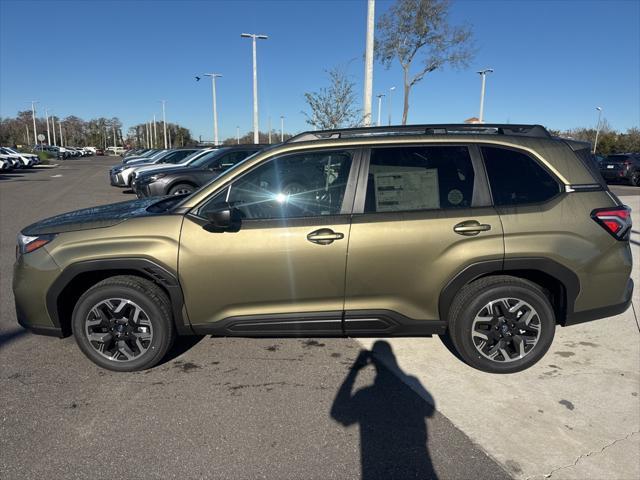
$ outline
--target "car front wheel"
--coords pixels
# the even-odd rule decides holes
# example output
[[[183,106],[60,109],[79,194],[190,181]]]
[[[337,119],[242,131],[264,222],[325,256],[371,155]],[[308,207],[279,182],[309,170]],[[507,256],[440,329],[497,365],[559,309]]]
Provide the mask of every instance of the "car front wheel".
[[[81,296],[74,309],[72,320],[72,329],[79,348],[88,358],[101,367],[116,371],[136,371],[149,368],[157,364],[164,356],[173,343],[174,333],[169,299],[162,289],[152,282],[143,278],[129,275],[110,277],[96,284]]]
[[[553,341],[556,321],[553,309],[546,295],[538,285],[525,279],[507,276],[494,276],[478,280],[464,287],[455,298],[450,309],[448,334],[454,347],[464,361],[474,368],[491,373],[513,373],[529,368],[542,358]]]

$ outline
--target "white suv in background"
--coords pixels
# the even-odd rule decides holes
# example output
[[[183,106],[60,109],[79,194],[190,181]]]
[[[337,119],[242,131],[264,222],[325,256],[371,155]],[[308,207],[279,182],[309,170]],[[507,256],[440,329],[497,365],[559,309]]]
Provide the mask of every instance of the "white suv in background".
[[[35,154],[18,152],[11,148],[7,147],[0,147],[0,154],[17,157],[20,163],[20,168],[30,168],[40,163],[39,157]]]

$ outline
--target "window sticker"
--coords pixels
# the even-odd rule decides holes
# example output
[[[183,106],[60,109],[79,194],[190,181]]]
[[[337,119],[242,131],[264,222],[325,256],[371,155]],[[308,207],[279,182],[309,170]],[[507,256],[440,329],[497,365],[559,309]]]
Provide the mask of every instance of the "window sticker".
[[[440,209],[438,179],[437,169],[427,169],[420,167],[404,167],[371,165],[371,170],[374,180],[376,207],[377,212],[430,209]]]
[[[447,198],[448,202],[452,205],[459,205],[463,200],[463,195],[461,191],[457,189],[453,189],[449,191]]]

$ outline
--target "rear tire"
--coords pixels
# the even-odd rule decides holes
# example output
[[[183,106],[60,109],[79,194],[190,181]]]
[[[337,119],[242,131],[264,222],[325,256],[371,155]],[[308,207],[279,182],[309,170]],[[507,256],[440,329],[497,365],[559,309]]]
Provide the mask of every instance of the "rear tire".
[[[123,275],[108,278],[98,283],[85,292],[76,303],[72,318],[72,330],[78,346],[87,357],[99,366],[113,371],[128,372],[146,369],[154,366],[162,359],[173,343],[175,335],[169,299],[162,289],[152,282],[138,276]]]
[[[554,337],[556,320],[553,308],[543,290],[536,284],[524,279],[508,276],[493,276],[478,280],[464,287],[455,297],[449,312],[449,328],[448,332],[451,342],[462,359],[470,366],[489,373],[514,373],[529,368],[541,359],[550,347]]]

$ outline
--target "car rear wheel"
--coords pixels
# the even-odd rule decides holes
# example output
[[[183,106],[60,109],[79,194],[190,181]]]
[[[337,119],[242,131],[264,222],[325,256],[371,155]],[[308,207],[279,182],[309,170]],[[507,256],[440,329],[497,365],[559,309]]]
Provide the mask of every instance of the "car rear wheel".
[[[553,309],[547,297],[540,287],[532,282],[519,278],[507,276],[495,276],[481,279],[464,287],[455,298],[450,309],[448,334],[454,347],[462,359],[471,366],[480,370],[492,373],[513,373],[529,368],[542,358],[552,343],[555,331],[555,317]]]
[[[169,299],[162,289],[152,282],[143,278],[134,276],[115,276],[97,283],[81,296],[74,309],[72,320],[72,329],[78,345],[81,350],[88,358],[101,367],[116,371],[137,371],[152,367],[162,359],[172,344],[175,336]]]
[[[182,183],[184,184],[179,184],[172,187],[169,191],[169,195],[179,195],[188,194],[192,193],[195,189],[196,188],[192,185]]]

